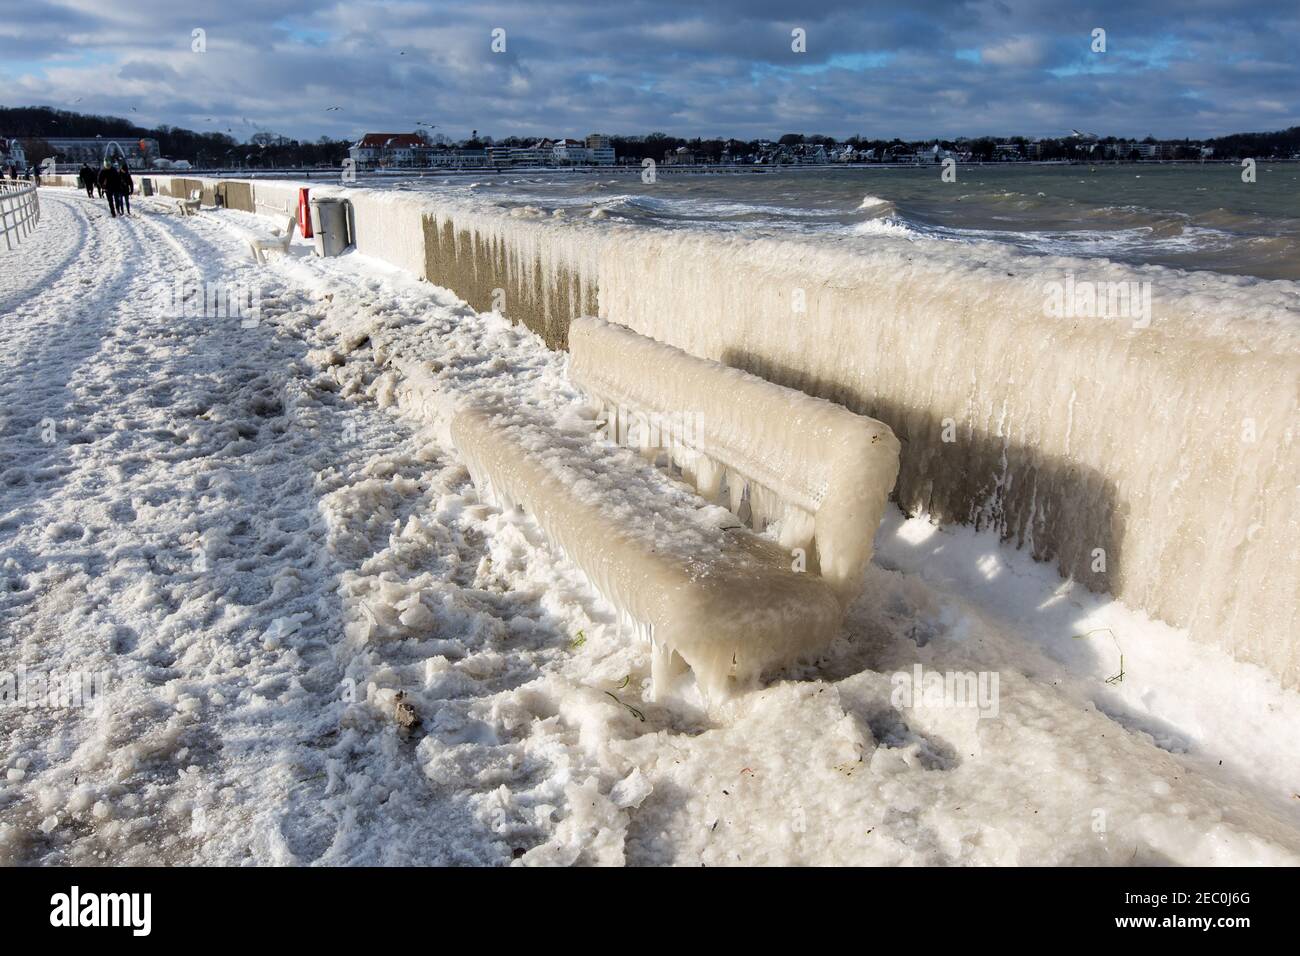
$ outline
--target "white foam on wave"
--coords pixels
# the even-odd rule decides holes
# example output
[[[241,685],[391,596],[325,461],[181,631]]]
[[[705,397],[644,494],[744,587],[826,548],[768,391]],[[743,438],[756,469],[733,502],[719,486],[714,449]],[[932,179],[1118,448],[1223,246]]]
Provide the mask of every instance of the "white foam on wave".
[[[869,219],[854,225],[851,230],[856,234],[867,236],[888,236],[912,240],[922,238],[922,234],[917,230],[895,216]]]
[[[1176,235],[1156,235],[1150,227],[1105,230],[1089,229],[1038,231],[936,227],[928,234],[936,238],[949,239],[961,242],[989,242],[1007,245],[1026,252],[1049,255],[1125,258],[1139,253],[1190,254],[1202,251],[1228,248],[1233,240],[1232,236],[1220,230],[1197,227],[1185,227]]]

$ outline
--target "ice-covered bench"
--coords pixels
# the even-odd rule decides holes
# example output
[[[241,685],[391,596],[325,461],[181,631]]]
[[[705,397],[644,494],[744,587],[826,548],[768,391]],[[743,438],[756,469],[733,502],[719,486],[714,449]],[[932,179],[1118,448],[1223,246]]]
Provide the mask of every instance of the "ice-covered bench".
[[[289,214],[285,216],[286,222],[282,227],[276,227],[274,235],[270,237],[248,236],[247,240],[251,251],[256,261],[260,263],[265,263],[265,251],[274,250],[287,255],[297,221],[296,216]]]
[[[680,657],[710,699],[723,696],[732,685],[750,683],[764,670],[822,650],[838,630],[844,608],[857,595],[879,521],[898,471],[899,444],[886,424],[674,348],[596,319],[583,318],[570,326],[570,378],[604,406],[611,440],[638,447],[648,459],[672,461],[706,501],[724,505],[766,537],[733,525],[701,530],[702,501],[678,484],[630,479],[627,466],[604,468],[589,461],[595,448],[616,456],[617,449],[480,409],[461,410],[452,422],[452,438],[469,463],[474,482],[503,504],[524,507],[548,537],[652,643],[652,679],[657,694]]]
[[[815,575],[793,571],[787,549],[717,516],[726,513],[667,481],[645,462],[587,435],[562,432],[511,412],[470,407],[459,411],[452,420],[451,436],[484,496],[504,507],[519,507],[532,516],[551,543],[584,572],[591,583],[651,645],[652,694],[660,696],[684,664],[689,665],[701,690],[710,701],[725,697],[733,687],[751,683],[766,669],[823,649],[838,630],[843,610],[828,582]]]
[[[830,582],[846,605],[858,594],[884,508],[898,474],[900,446],[890,427],[881,422],[733,368],[689,354],[600,319],[585,317],[574,320],[569,328],[570,379],[605,408],[611,440],[640,447],[649,456],[667,455],[705,498],[725,505],[760,532],[773,522],[781,544],[808,554],[809,568]]]
[[[187,216],[192,215],[199,211],[201,207],[201,189],[192,189],[188,199],[177,199],[176,202],[180,216]]]

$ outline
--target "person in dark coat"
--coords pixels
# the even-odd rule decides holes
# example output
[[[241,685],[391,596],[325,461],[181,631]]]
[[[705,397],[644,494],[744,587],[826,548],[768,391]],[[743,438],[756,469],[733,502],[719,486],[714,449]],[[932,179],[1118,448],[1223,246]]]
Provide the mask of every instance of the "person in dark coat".
[[[111,217],[116,217],[115,196],[116,182],[116,173],[106,160],[98,175],[96,183],[102,197],[106,197]]]
[[[130,197],[134,192],[134,183],[129,167],[126,163],[122,163],[118,169],[118,211],[119,215],[131,216]]]
[[[124,203],[124,196],[126,189],[126,178],[119,161],[114,160],[111,171],[112,175],[110,187],[111,200],[115,207],[118,216],[125,216]]]
[[[94,190],[96,182],[96,176],[93,170],[87,164],[83,163],[79,175],[79,179],[82,186],[86,191],[89,198],[94,198]]]

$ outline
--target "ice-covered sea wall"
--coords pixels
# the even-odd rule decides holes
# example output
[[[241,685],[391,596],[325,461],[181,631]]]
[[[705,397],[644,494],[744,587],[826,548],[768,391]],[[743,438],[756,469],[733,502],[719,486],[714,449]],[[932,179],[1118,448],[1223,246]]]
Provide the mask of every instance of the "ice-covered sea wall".
[[[1095,590],[1106,591],[1300,687],[1297,550],[1300,533],[1300,452],[1295,431],[1300,392],[1300,291],[1295,284],[1014,254],[998,247],[874,237],[837,243],[797,239],[752,239],[702,230],[662,230],[564,219],[455,202],[423,194],[351,189],[358,249],[453,289],[477,309],[497,308],[563,349],[572,317],[593,313],[669,344],[834,401],[889,424],[903,444],[896,498],[907,512],[925,512],[938,521],[991,529]],[[1117,302],[1118,282],[1134,292]]]

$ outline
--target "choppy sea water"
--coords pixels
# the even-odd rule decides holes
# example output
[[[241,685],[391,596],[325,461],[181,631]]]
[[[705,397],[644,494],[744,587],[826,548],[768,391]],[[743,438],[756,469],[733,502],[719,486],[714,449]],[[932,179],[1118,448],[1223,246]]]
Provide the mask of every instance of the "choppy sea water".
[[[701,226],[768,234],[793,232],[857,242],[879,235],[969,243],[1000,242],[1030,253],[1090,257],[1266,278],[1300,279],[1300,164],[1260,163],[1253,183],[1242,182],[1242,168],[1229,164],[1175,165],[958,167],[956,182],[943,183],[938,166],[911,168],[787,169],[764,172],[692,174],[660,173],[655,183],[643,183],[639,171],[564,172],[548,170],[389,180],[391,188],[430,190],[475,196],[505,207],[531,207],[542,214],[633,222],[655,227]]]

